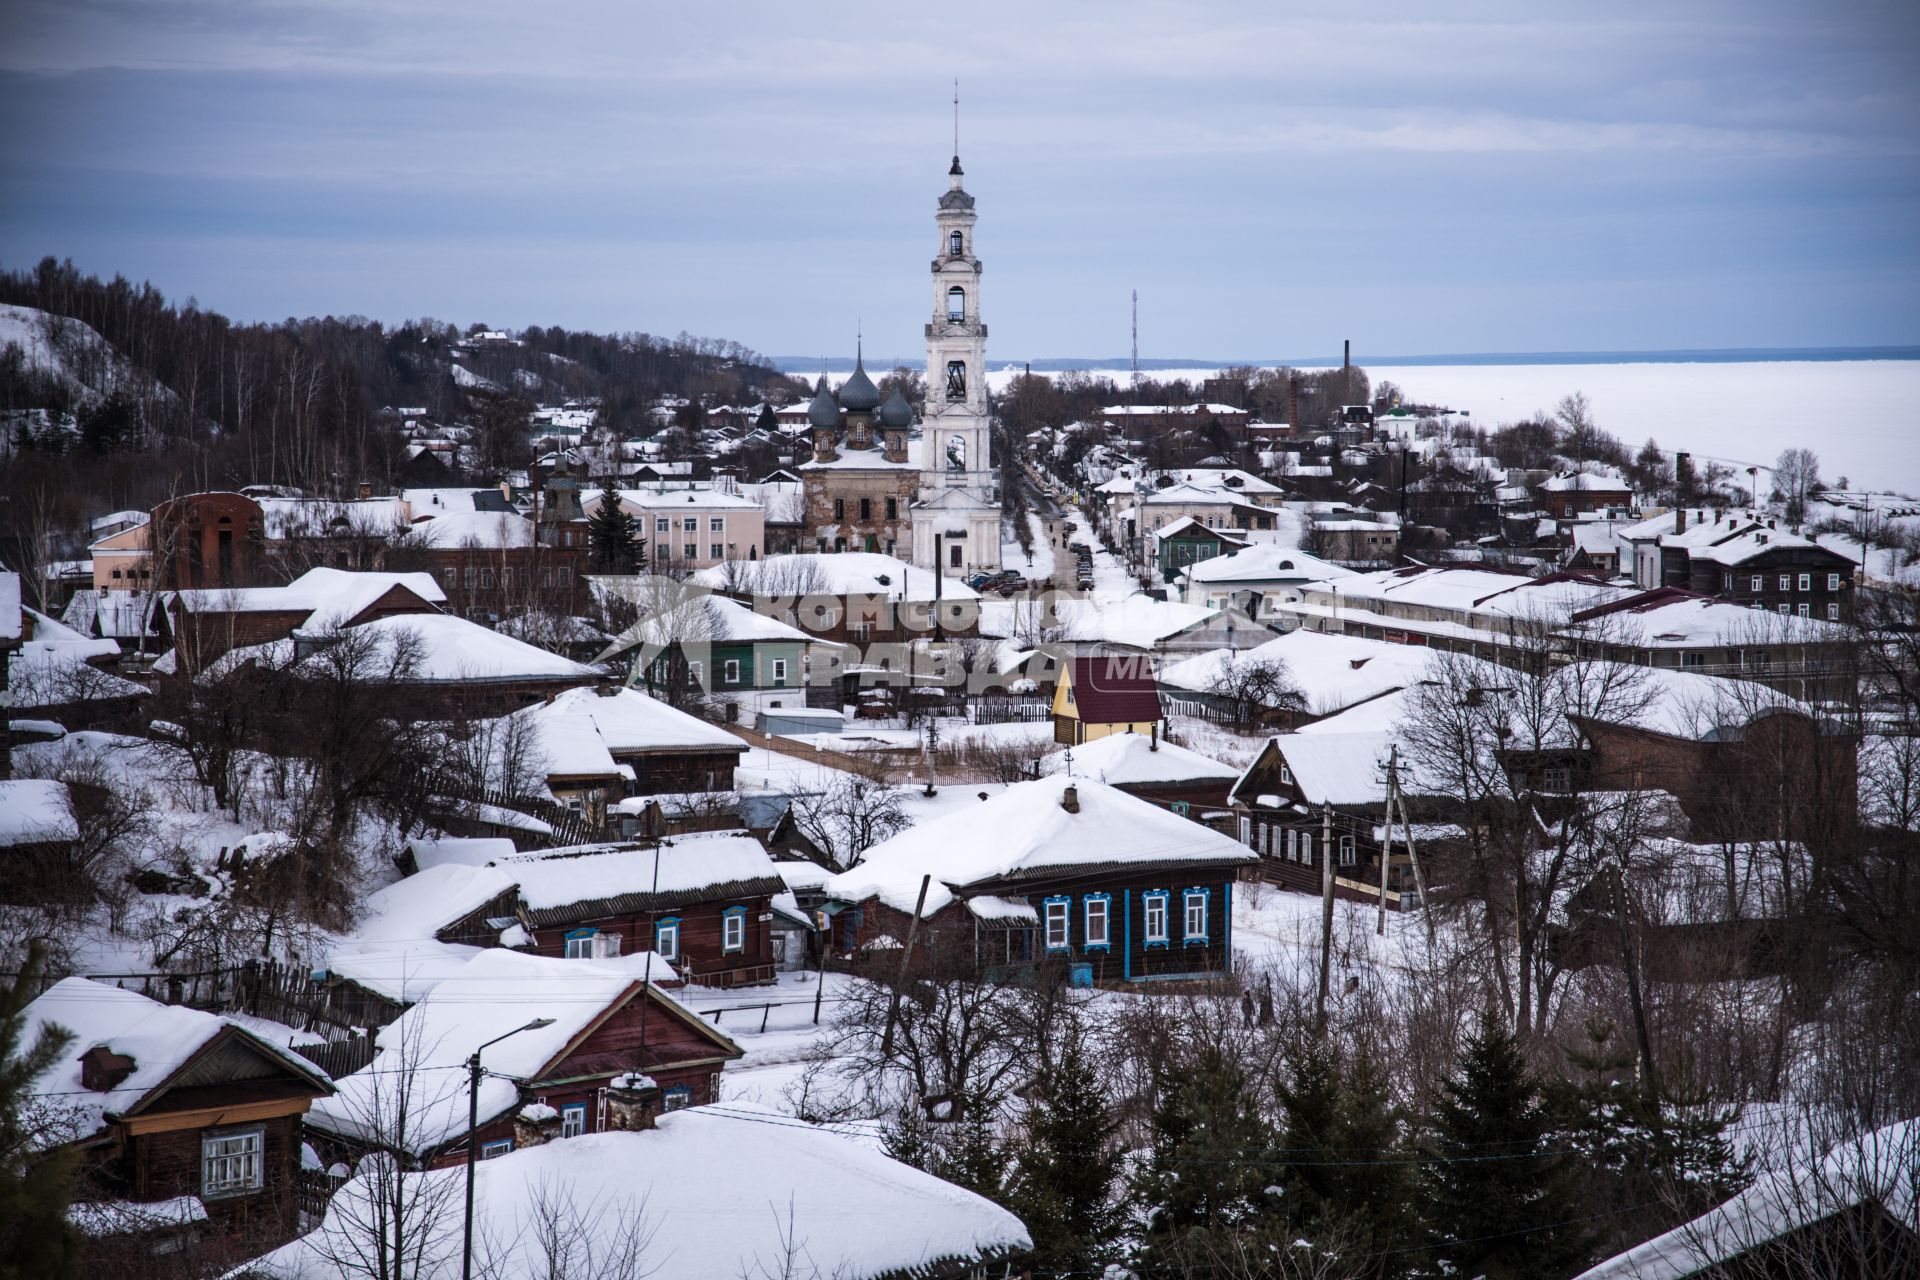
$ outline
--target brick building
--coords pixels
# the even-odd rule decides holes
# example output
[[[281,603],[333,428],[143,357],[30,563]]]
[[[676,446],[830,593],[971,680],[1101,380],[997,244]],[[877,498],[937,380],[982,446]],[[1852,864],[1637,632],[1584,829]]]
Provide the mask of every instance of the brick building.
[[[801,542],[817,552],[867,552],[912,555],[912,505],[922,479],[919,467],[908,459],[907,442],[913,412],[897,388],[884,402],[860,362],[836,397],[823,377],[808,412],[813,432],[814,459],[800,467],[804,500]]]

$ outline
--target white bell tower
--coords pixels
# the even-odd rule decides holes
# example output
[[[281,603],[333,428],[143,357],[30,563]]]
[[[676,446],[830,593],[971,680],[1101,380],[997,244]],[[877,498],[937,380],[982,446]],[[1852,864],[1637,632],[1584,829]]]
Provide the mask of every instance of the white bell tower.
[[[1001,566],[1001,537],[998,477],[991,456],[991,415],[985,379],[986,326],[981,318],[981,262],[974,254],[975,200],[963,189],[963,172],[958,154],[958,99],[955,91],[955,154],[949,171],[950,189],[940,197],[936,214],[938,240],[931,266],[933,312],[925,331],[927,343],[926,397],[922,423],[921,487],[914,520],[915,562],[955,576]]]

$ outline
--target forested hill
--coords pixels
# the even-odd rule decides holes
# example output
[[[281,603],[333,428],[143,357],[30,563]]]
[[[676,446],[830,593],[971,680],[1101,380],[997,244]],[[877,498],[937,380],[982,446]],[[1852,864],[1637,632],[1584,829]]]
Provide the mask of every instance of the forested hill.
[[[326,495],[367,481],[385,484],[401,451],[378,411],[384,406],[422,406],[438,422],[459,423],[510,407],[597,397],[608,425],[623,432],[647,430],[645,409],[662,396],[701,397],[708,403],[752,401],[787,382],[764,357],[730,340],[632,333],[607,335],[536,326],[502,336],[426,318],[390,326],[358,316],[290,319],[271,324],[241,324],[193,302],[173,303],[150,285],[85,275],[68,262],[47,258],[33,268],[0,271],[0,410],[46,409],[73,416],[77,429],[27,438],[28,451],[60,452],[77,488],[108,477],[117,505],[145,507],[183,472],[206,484],[279,483]],[[155,494],[136,492],[143,476],[151,476]]]

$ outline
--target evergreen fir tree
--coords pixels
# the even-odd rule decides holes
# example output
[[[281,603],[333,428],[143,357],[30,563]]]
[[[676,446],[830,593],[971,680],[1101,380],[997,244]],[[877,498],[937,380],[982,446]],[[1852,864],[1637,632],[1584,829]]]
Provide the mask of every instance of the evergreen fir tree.
[[[1121,1158],[1112,1141],[1116,1129],[1099,1076],[1087,1052],[1082,1031],[1073,1026],[1063,1038],[1054,1067],[1025,1116],[1025,1149],[1019,1152],[1010,1206],[1026,1223],[1036,1245],[1031,1261],[1036,1277],[1097,1274],[1121,1225],[1121,1211],[1113,1196]]]
[[[1401,1120],[1384,1071],[1363,1051],[1342,1062],[1329,1045],[1314,1043],[1290,1056],[1290,1079],[1279,1089],[1284,1118],[1281,1144],[1283,1203],[1289,1233],[1348,1257],[1365,1258],[1366,1275],[1401,1275],[1415,1259],[1405,1248],[1406,1205],[1411,1196],[1411,1167],[1402,1144]]]
[[[1648,1204],[1672,1205],[1670,1225],[1676,1225],[1739,1193],[1750,1181],[1746,1162],[1736,1154],[1725,1132],[1738,1115],[1738,1108],[1710,1106],[1704,1097],[1677,1099],[1655,1097],[1633,1073],[1639,1059],[1631,1048],[1611,1046],[1614,1027],[1602,1018],[1587,1023],[1587,1045],[1566,1050],[1576,1076],[1552,1089],[1549,1095],[1564,1135],[1564,1145],[1580,1154],[1577,1164],[1585,1201],[1601,1207],[1621,1209]],[[1627,1223],[1634,1239],[1644,1234],[1639,1223]],[[1617,1243],[1632,1243],[1625,1235]]]
[[[62,1056],[73,1039],[69,1032],[44,1026],[32,1045],[22,1045],[26,1024],[24,1011],[38,990],[45,955],[36,943],[10,987],[0,991],[0,1280],[58,1280],[78,1274],[80,1238],[67,1219],[76,1157],[72,1150],[41,1156],[27,1109],[30,1083]]]
[[[1135,1196],[1147,1236],[1134,1265],[1146,1275],[1170,1273],[1196,1277],[1213,1274],[1213,1266],[1226,1255],[1264,1248],[1264,1237],[1277,1226],[1277,1197],[1268,1193],[1277,1173],[1270,1127],[1258,1109],[1243,1072],[1217,1048],[1200,1050],[1191,1061],[1172,1065],[1160,1083],[1161,1100],[1150,1119],[1151,1149],[1145,1168],[1135,1183]]]
[[[933,1127],[916,1101],[908,1100],[901,1108],[894,1121],[882,1131],[882,1142],[885,1153],[894,1159],[926,1172],[938,1174],[939,1150],[932,1133]]]
[[[1589,1238],[1565,1158],[1554,1150],[1555,1126],[1540,1085],[1529,1071],[1516,1039],[1491,1011],[1468,1038],[1458,1077],[1445,1083],[1433,1120],[1430,1160],[1424,1171],[1427,1231],[1433,1254],[1450,1266],[1452,1274],[1502,1280],[1542,1279],[1574,1273],[1588,1256]]]
[[[946,1126],[940,1138],[943,1151],[936,1172],[946,1180],[997,1202],[1005,1197],[1008,1161],[998,1139],[996,1123],[999,1107],[998,1099],[987,1095],[969,1094],[962,1099],[960,1120]]]
[[[644,554],[644,542],[639,539],[634,519],[624,511],[612,479],[603,482],[597,507],[588,522],[589,562],[594,572],[609,574],[634,573]]]
[[[770,402],[762,405],[760,412],[756,419],[755,429],[771,433],[777,432],[778,421]]]

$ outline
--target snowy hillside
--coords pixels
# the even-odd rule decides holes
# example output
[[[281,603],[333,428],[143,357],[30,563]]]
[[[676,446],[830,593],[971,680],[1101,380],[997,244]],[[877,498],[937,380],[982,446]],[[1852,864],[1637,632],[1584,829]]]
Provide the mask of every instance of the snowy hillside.
[[[27,367],[72,388],[84,403],[91,403],[121,389],[136,394],[152,385],[146,375],[87,324],[30,307],[0,304],[0,350],[17,345],[25,356]],[[161,387],[162,395],[171,394]]]

